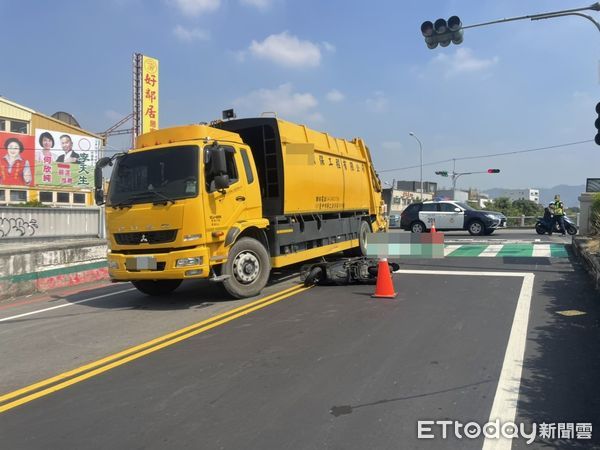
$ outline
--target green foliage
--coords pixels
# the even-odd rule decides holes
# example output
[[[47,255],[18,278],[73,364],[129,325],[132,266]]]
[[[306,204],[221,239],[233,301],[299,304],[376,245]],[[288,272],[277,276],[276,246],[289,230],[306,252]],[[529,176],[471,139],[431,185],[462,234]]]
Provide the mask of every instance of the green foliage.
[[[595,235],[600,233],[600,192],[594,195],[591,208],[590,215],[592,231]]]
[[[508,218],[519,218],[522,216],[534,218],[526,220],[525,225],[532,225],[535,221],[536,217],[543,215],[543,206],[529,200],[520,200],[512,201],[508,198],[504,197],[500,197],[488,203],[484,209],[490,211],[495,211],[503,213]],[[509,223],[511,226],[521,224],[521,219],[509,219]]]

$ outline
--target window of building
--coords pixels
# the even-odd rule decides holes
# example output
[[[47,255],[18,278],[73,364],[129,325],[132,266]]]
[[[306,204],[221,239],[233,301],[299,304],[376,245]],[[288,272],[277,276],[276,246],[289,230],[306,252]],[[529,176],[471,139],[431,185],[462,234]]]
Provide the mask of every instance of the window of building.
[[[57,192],[57,203],[69,203],[70,201],[70,197],[69,193],[65,192]]]
[[[39,198],[40,202],[47,203],[52,203],[53,201],[53,192],[40,192],[39,194]]]
[[[6,129],[6,120],[1,118],[0,119],[0,131],[5,131]]]
[[[6,193],[5,190],[0,190],[0,201],[5,201],[6,197]]]
[[[10,190],[10,201],[13,202],[27,202],[27,191],[21,190]]]
[[[74,193],[73,196],[73,203],[80,204],[85,204],[86,200],[86,195],[81,193]]]
[[[27,134],[27,122],[16,120],[14,120],[14,119],[10,121],[10,131],[14,133],[18,133]]]

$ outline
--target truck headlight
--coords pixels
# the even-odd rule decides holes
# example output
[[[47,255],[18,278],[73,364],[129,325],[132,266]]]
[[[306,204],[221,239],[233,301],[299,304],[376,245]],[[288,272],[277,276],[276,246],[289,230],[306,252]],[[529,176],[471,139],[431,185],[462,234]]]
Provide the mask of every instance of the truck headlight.
[[[176,267],[184,267],[197,265],[201,265],[203,261],[203,257],[189,257],[191,258],[186,258],[178,259],[176,262]]]

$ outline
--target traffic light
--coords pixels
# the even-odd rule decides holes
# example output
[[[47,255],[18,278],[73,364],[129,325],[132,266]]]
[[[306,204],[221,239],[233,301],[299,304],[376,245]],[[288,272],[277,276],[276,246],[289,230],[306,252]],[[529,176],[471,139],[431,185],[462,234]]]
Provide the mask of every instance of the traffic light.
[[[440,45],[443,47],[447,47],[452,42],[457,45],[463,43],[463,30],[461,21],[458,16],[452,16],[447,21],[443,19],[436,20],[435,23],[428,21],[423,22],[421,26],[421,32],[429,49],[433,49]]]
[[[445,177],[449,176],[447,171],[436,171],[435,174],[438,175]]]
[[[500,173],[500,169],[489,169],[488,168],[487,173],[493,174],[491,173]]]
[[[598,103],[595,108],[596,112],[598,116],[595,122],[595,126],[597,130],[597,133],[594,140],[597,145],[600,145],[600,103]]]

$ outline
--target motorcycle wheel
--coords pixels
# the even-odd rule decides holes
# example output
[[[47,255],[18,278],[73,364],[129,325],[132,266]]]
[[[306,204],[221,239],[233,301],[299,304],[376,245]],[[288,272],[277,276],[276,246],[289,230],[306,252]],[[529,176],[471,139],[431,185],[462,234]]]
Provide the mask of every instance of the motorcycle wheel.
[[[535,227],[536,233],[542,235],[546,233],[546,229],[542,224],[538,223],[537,223]]]
[[[577,228],[571,225],[567,225],[566,228],[566,230],[569,235],[573,235],[577,234]]]

